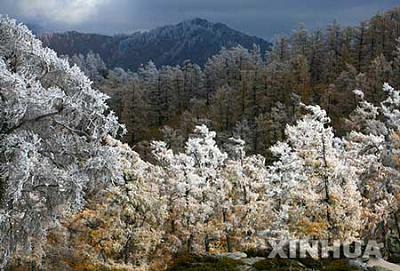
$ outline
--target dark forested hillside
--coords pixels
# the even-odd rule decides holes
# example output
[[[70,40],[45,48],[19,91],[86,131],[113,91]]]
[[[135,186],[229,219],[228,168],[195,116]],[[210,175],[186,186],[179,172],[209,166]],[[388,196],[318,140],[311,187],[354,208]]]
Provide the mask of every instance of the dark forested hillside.
[[[100,55],[106,63],[111,63],[113,56],[118,48],[118,41],[125,37],[110,36],[95,34],[85,34],[74,31],[70,32],[60,33],[44,33],[39,35],[44,45],[53,49],[60,55],[67,55],[71,56],[75,54],[82,54],[86,55],[90,52],[94,52]]]
[[[153,62],[149,62],[135,73],[127,72],[121,69],[110,70],[105,77],[91,75],[100,89],[112,96],[110,103],[121,119],[128,126],[128,134],[124,140],[134,145],[142,154],[147,152],[147,145],[150,140],[164,138],[173,146],[179,149],[195,125],[205,123],[217,130],[221,143],[232,136],[242,137],[246,142],[248,153],[260,153],[269,158],[269,146],[279,140],[283,140],[286,124],[292,123],[299,117],[299,102],[321,105],[328,113],[338,134],[346,133],[347,124],[343,121],[358,103],[358,97],[352,92],[356,89],[362,89],[369,101],[377,104],[385,97],[381,86],[386,81],[398,87],[400,83],[400,52],[398,48],[400,31],[400,9],[395,9],[384,14],[378,15],[356,27],[344,27],[334,22],[324,29],[311,32],[301,26],[292,36],[278,38],[272,48],[265,57],[261,48],[256,46],[249,50],[241,46],[222,50],[217,54],[209,58],[203,68],[191,61],[186,61],[180,66],[158,66]],[[79,64],[87,74],[96,74],[95,67],[101,67],[99,57],[94,54],[86,56],[74,57],[72,61]],[[157,31],[167,36],[171,35],[168,27]],[[151,40],[151,32],[140,37]],[[196,21],[196,24],[206,24],[206,21]]]
[[[71,56],[75,54],[86,54],[91,51],[99,54],[110,68],[115,67],[120,67],[127,69],[135,70],[142,64],[151,60],[157,65],[177,65],[190,58],[195,63],[202,65],[206,62],[208,58],[215,54],[223,47],[231,48],[240,44],[246,48],[251,48],[253,44],[257,44],[264,51],[270,48],[270,43],[262,39],[244,34],[232,29],[225,25],[220,23],[212,23],[202,19],[193,19],[175,25],[171,25],[157,28],[147,32],[138,32],[131,35],[122,35],[113,37],[94,34],[86,34],[75,32],[44,34],[40,36],[45,45],[53,49],[60,54]]]

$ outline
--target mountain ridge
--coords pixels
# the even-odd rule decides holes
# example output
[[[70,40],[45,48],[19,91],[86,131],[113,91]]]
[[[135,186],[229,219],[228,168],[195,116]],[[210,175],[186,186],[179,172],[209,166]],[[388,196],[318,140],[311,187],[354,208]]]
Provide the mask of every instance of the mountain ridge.
[[[91,51],[100,55],[108,66],[112,68],[117,67],[121,67],[127,69],[135,70],[145,63],[151,60],[157,65],[178,65],[189,59],[200,65],[204,65],[209,57],[217,53],[223,47],[230,48],[239,45],[249,49],[255,44],[260,47],[263,52],[270,49],[271,43],[261,38],[249,35],[233,29],[222,23],[212,23],[205,19],[195,18],[190,20],[186,20],[174,25],[161,26],[151,30],[129,34],[121,34],[112,36],[90,33],[82,33],[75,31],[70,31],[62,33],[44,33],[38,35],[44,45],[53,49],[59,54],[71,56],[75,54],[86,54]]]

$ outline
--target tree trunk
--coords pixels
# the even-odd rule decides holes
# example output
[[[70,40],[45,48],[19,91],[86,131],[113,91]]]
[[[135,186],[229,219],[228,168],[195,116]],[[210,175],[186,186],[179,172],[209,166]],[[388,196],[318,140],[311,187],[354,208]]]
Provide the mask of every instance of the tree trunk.
[[[330,206],[331,202],[329,188],[329,180],[326,171],[328,167],[326,156],[326,149],[325,140],[323,136],[322,135],[323,153],[323,160],[325,172],[324,173],[324,183],[325,197],[325,201],[327,205],[326,208],[326,215],[328,226],[328,241],[331,242],[331,234],[332,226],[331,219]]]
[[[232,250],[232,243],[230,233],[226,228],[225,226],[225,235],[227,246],[227,250],[228,252],[232,252],[233,248]],[[224,225],[227,221],[226,212],[224,209],[223,214],[223,219]]]

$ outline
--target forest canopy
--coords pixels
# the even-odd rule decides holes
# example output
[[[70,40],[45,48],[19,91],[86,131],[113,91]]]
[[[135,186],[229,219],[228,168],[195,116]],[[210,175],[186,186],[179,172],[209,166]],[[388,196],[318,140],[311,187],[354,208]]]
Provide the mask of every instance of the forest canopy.
[[[345,243],[370,239],[385,242],[390,237],[399,238],[400,98],[400,8],[378,16],[356,27],[342,27],[334,23],[324,31],[308,32],[303,26],[291,37],[277,39],[273,48],[264,55],[256,45],[251,51],[240,46],[223,50],[208,60],[204,68],[188,61],[179,66],[156,67],[151,61],[135,72],[118,69],[108,70],[97,54],[77,55],[69,59],[58,57],[54,51],[43,46],[26,27],[7,17],[0,20],[0,269],[29,270],[74,270],[165,270],[173,265],[179,255],[211,255],[237,251],[246,252],[267,250],[265,239],[339,240]]]

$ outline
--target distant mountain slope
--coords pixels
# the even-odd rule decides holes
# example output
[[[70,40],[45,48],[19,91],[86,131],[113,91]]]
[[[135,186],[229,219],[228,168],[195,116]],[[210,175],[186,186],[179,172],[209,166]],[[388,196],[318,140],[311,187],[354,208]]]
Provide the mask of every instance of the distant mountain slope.
[[[115,56],[117,52],[118,47],[118,43],[120,40],[116,35],[114,37],[96,34],[87,34],[71,31],[72,32],[58,33],[50,33],[40,34],[39,37],[42,41],[44,45],[53,49],[60,55],[67,55],[71,56],[75,54],[86,54],[92,51],[101,55],[104,61],[105,61],[109,64]]]
[[[109,67],[120,67],[135,70],[142,64],[152,60],[158,65],[175,65],[180,64],[185,60],[190,59],[194,62],[203,65],[209,57],[215,54],[223,47],[232,47],[239,44],[247,48],[251,48],[253,44],[257,44],[264,51],[270,48],[271,44],[263,39],[247,35],[232,29],[225,25],[220,23],[212,23],[202,19],[193,19],[175,25],[171,25],[157,28],[147,32],[138,32],[131,35],[108,36],[95,34],[86,34],[75,32],[44,34],[39,36],[45,45],[64,55],[72,55],[77,53],[81,53],[85,54],[91,51],[99,53]]]

